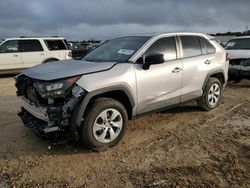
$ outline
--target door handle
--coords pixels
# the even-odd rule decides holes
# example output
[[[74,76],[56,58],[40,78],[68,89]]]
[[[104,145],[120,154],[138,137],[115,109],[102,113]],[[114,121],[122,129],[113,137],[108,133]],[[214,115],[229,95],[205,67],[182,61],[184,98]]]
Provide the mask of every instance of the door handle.
[[[172,71],[172,73],[177,73],[183,70],[181,69],[183,68],[177,67],[175,67]]]
[[[207,65],[208,65],[212,63],[212,61],[211,60],[207,60],[203,63]]]
[[[18,55],[16,54],[14,54],[13,57],[18,57]]]
[[[40,53],[41,56],[45,55],[43,54],[45,53]]]

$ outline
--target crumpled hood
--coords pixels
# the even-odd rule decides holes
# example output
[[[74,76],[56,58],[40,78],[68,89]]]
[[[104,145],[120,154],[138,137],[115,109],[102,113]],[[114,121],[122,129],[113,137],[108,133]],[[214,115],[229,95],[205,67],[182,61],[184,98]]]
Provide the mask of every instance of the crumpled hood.
[[[111,67],[117,63],[115,62],[90,62],[78,60],[62,60],[64,61],[59,61],[42,64],[35,66],[24,71],[21,74],[25,75],[31,78],[39,80],[48,81],[64,78],[69,77],[86,74],[102,71],[109,70],[107,69],[113,68]]]
[[[230,53],[230,59],[237,59],[246,58],[250,58],[250,50],[225,50]]]

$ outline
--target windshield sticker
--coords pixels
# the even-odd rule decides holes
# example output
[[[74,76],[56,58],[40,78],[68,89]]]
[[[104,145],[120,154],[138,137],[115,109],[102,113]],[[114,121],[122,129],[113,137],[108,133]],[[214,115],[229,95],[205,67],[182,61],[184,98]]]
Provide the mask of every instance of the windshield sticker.
[[[119,49],[121,50],[117,51],[117,53],[126,55],[130,55],[134,53],[134,50],[123,49]]]
[[[236,42],[228,42],[226,46],[229,47],[233,47],[234,46]]]

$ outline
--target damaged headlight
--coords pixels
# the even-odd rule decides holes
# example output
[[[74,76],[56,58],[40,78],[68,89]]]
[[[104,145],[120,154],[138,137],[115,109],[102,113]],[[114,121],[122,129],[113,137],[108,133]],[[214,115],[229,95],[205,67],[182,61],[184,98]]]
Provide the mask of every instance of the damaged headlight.
[[[64,96],[64,95],[67,91],[80,77],[81,76],[78,76],[74,77],[68,78],[64,80],[60,80],[55,82],[38,82],[34,84],[34,86],[37,90],[39,92],[40,96],[44,98],[48,98],[52,97],[54,98]]]

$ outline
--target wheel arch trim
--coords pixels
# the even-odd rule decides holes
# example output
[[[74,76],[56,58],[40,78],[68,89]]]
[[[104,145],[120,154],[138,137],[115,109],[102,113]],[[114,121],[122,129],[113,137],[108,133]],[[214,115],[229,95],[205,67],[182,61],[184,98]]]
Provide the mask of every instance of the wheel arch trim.
[[[227,81],[225,77],[224,71],[222,70],[217,70],[219,71],[212,72],[207,75],[203,84],[202,89],[204,90],[205,87],[209,78],[213,75],[218,74],[222,74],[224,78],[224,84],[222,83],[220,84],[225,85]]]
[[[82,116],[84,113],[91,99],[96,96],[102,94],[109,92],[116,91],[123,91],[125,93],[129,100],[131,104],[132,108],[135,107],[135,101],[133,97],[133,96],[129,90],[126,86],[109,86],[111,87],[107,87],[99,89],[96,90],[88,93],[87,94],[83,99],[80,105],[80,111],[79,109],[77,120],[78,118],[77,124],[80,125],[80,123]]]

